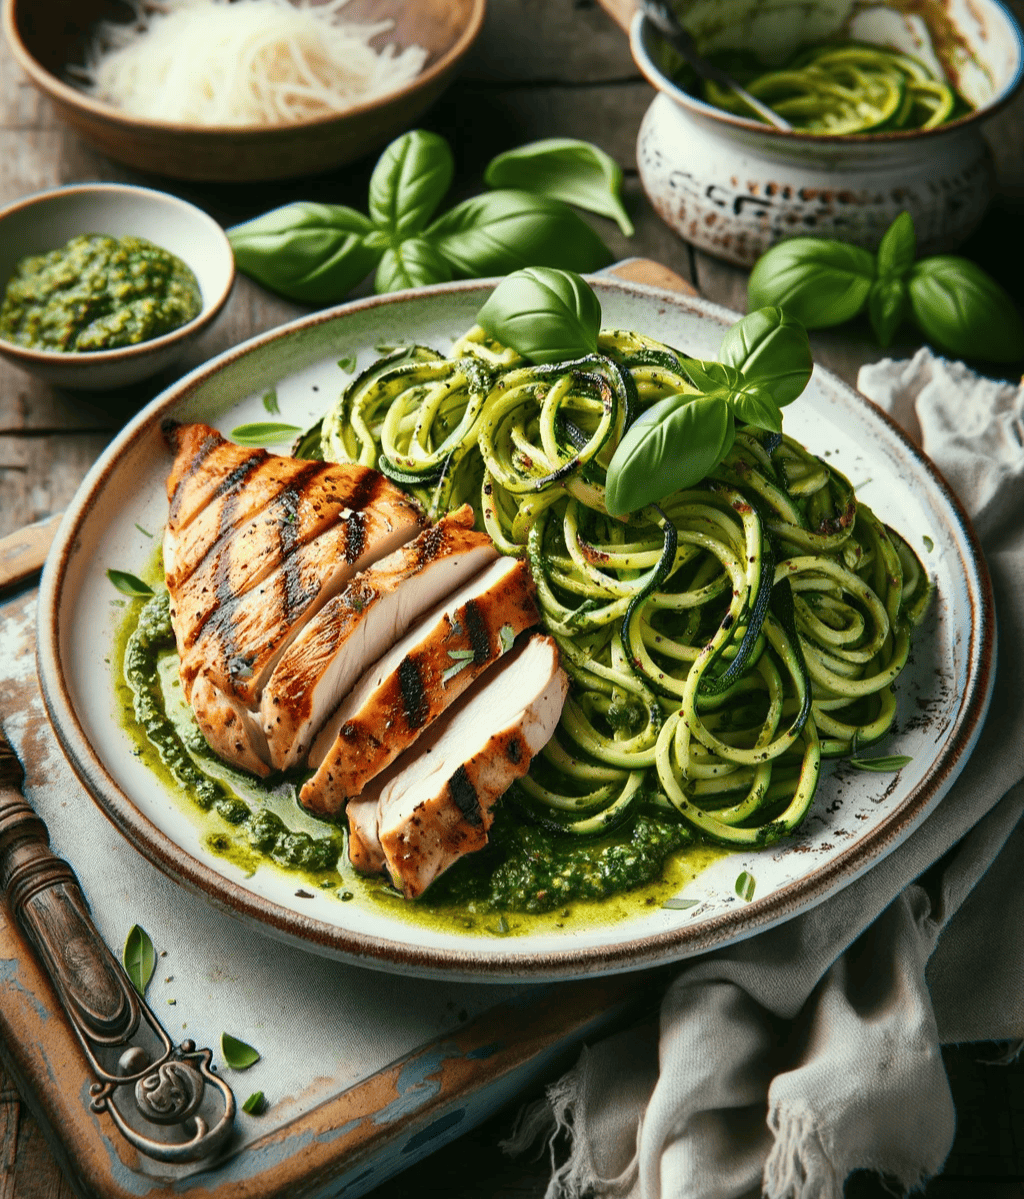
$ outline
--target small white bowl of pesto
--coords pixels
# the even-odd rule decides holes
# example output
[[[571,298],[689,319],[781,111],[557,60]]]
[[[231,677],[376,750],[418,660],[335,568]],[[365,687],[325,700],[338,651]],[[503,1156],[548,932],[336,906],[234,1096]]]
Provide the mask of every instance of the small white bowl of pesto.
[[[233,253],[224,232],[212,218],[198,208],[165,192],[114,183],[92,183],[68,186],[26,197],[0,211],[0,354],[19,367],[55,385],[71,389],[108,390],[138,382],[168,367],[219,316],[234,283]]]

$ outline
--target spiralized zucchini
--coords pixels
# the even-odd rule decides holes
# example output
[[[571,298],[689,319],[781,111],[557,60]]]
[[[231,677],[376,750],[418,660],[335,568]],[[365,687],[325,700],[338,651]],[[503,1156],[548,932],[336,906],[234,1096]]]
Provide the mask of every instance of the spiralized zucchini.
[[[586,836],[608,832],[643,803],[721,843],[765,845],[797,827],[812,802],[823,755],[845,755],[884,736],[894,721],[896,679],[907,659],[911,628],[926,608],[930,584],[910,546],[857,501],[848,480],[787,437],[741,426],[731,453],[702,485],[618,520],[603,509],[604,471],[624,431],[640,412],[667,395],[693,391],[676,350],[634,332],[604,331],[596,354],[550,366],[533,366],[474,327],[445,357],[420,345],[392,352],[357,377],[299,452],[376,467],[417,496],[432,517],[468,501],[501,552],[529,558],[542,612],[573,684],[556,733],[510,796],[530,819],[561,832]]]

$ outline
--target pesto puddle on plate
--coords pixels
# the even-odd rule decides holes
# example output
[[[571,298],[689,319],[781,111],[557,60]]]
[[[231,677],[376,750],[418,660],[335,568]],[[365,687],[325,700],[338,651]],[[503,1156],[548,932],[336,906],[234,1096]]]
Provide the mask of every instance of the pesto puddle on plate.
[[[489,846],[453,865],[419,901],[407,901],[380,879],[362,877],[348,864],[344,827],[316,819],[298,805],[295,776],[259,780],[223,763],[209,750],[182,695],[159,560],[145,573],[156,594],[150,599],[132,599],[118,631],[111,662],[121,722],[139,757],[172,795],[182,815],[197,827],[206,847],[250,877],[258,870],[273,870],[295,880],[297,896],[363,905],[413,923],[468,935],[511,935],[609,924],[637,916],[676,895],[726,851],[696,842],[685,827],[642,814],[611,834],[589,841],[561,838],[537,826],[524,825],[506,805],[497,804]]]

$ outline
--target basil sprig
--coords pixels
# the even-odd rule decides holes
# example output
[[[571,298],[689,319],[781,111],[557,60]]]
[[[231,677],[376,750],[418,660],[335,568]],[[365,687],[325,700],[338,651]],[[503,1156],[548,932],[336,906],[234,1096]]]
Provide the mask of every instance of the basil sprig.
[[[435,215],[452,182],[454,167],[450,146],[440,135],[415,129],[394,140],[383,152],[369,180],[368,216],[350,207],[301,201],[281,207],[227,230],[238,269],[270,289],[310,305],[338,302],[371,272],[378,293],[466,278],[504,274],[532,265],[588,272],[608,264],[612,256],[601,238],[568,204],[614,218],[626,234],[633,231],[620,200],[621,170],[603,151],[587,142],[553,138],[496,156],[484,176],[493,190],[467,200],[439,216]]]
[[[885,348],[909,316],[932,345],[955,356],[998,362],[1016,362],[1024,358],[1024,322],[1010,295],[980,267],[964,257],[942,255],[916,259],[916,236],[911,215],[903,211],[884,234],[877,254],[829,239],[795,238],[769,249],[754,266],[748,286],[748,303],[751,309],[776,304],[808,328],[826,327],[850,320],[866,308],[877,340]]]
[[[736,420],[775,432],[781,431],[781,408],[796,399],[811,376],[812,362],[806,333],[801,325],[778,308],[768,307],[748,314],[728,330],[720,349],[721,362],[705,362],[683,359],[680,365],[698,391],[668,396],[649,408],[631,425],[616,448],[608,466],[605,497],[607,512],[616,516],[640,509],[676,491],[694,486],[715,469],[734,445]]]
[[[540,267],[520,270],[510,275],[499,284],[478,313],[477,321],[489,335],[535,363],[544,364],[576,358],[596,351],[601,322],[601,307],[596,295],[581,277],[573,272]]]

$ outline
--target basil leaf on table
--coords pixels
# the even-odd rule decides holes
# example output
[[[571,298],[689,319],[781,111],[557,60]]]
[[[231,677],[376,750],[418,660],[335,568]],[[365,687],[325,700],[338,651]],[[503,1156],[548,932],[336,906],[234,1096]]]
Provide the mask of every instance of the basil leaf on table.
[[[616,221],[624,236],[633,236],[634,228],[620,198],[623,174],[620,167],[607,153],[592,143],[576,139],[548,138],[526,144],[497,155],[485,169],[484,180],[491,188],[513,188],[538,193],[585,209]]]
[[[862,248],[827,239],[795,238],[772,247],[755,263],[748,285],[748,307],[753,310],[769,306],[779,307],[807,328],[825,327],[842,323],[856,315],[865,306],[875,275],[875,256]]]
[[[376,293],[381,294],[408,288],[449,281],[452,277],[451,266],[430,243],[421,238],[412,237],[402,241],[399,245],[386,250],[378,266],[374,286]]]
[[[315,304],[338,301],[376,267],[383,250],[366,244],[366,238],[374,229],[366,216],[348,207],[307,202],[297,202],[271,211],[227,231],[238,269],[270,289],[297,301]]]
[[[492,337],[536,364],[546,364],[579,357],[596,351],[601,322],[601,303],[585,281],[573,272],[542,267],[531,267],[511,274],[496,287],[477,315],[477,321]]]
[[[906,317],[910,308],[909,288],[903,278],[894,275],[876,280],[869,295],[868,312],[871,325],[879,344],[884,348],[890,344],[895,333]]]
[[[916,234],[912,218],[908,212],[904,211],[897,216],[883,236],[877,254],[877,275],[882,278],[892,275],[902,278],[912,268],[916,255]]]
[[[778,307],[759,307],[729,328],[722,341],[719,354],[722,363],[739,371],[745,383],[759,386],[768,392],[777,406],[784,407],[801,394],[810,378],[813,365],[805,324]]]
[[[604,243],[585,221],[560,201],[518,190],[496,190],[467,200],[444,214],[425,231],[424,236],[451,265],[456,275],[469,278],[510,273],[529,266],[545,266],[587,273],[608,264],[613,257]]]
[[[454,175],[454,160],[447,141],[437,134],[422,130],[413,130],[392,141],[383,152],[370,178],[368,206],[371,220],[379,229],[394,233],[400,240],[420,232],[425,228],[450,186]]]
[[[135,923],[129,931],[123,948],[122,959],[125,971],[135,990],[140,996],[144,996],[146,989],[154,974],[157,958],[155,948],[151,939],[144,929]]]
[[[1011,297],[994,279],[968,259],[955,256],[934,256],[917,261],[908,278],[909,301],[914,319],[927,338],[938,348],[964,358],[979,358],[997,362],[1014,362],[1024,357],[1024,325]]]
[[[605,505],[610,515],[619,516],[657,502],[674,491],[695,485],[719,464],[732,447],[735,435],[733,414],[723,391],[704,395],[678,394],[659,401],[639,417],[628,430],[615,450],[607,471]]]

